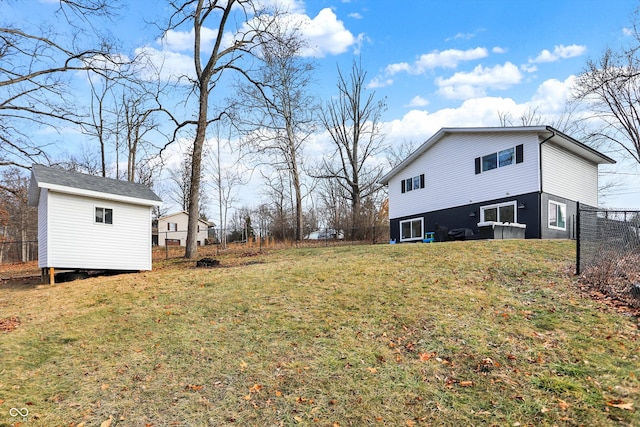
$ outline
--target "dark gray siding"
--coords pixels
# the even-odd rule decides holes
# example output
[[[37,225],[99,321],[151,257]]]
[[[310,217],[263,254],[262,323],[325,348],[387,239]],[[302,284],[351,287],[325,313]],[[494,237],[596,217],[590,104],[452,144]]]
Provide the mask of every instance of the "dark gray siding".
[[[517,214],[518,222],[527,225],[525,235],[526,238],[541,238],[540,226],[541,224],[540,218],[541,206],[539,192],[532,193],[504,198],[485,201],[432,212],[427,212],[405,217],[390,219],[390,238],[400,242],[400,234],[399,223],[404,220],[423,217],[424,221],[425,232],[435,231],[436,224],[446,227],[450,230],[458,228],[470,228],[475,235],[479,232],[477,224],[480,220],[480,208],[487,205],[498,204],[515,200],[524,207],[519,208]]]

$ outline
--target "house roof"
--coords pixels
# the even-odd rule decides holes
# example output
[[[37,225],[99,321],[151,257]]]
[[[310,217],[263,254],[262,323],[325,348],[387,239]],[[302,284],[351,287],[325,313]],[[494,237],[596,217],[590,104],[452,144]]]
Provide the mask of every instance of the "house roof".
[[[31,169],[32,174],[29,192],[29,204],[33,206],[38,204],[41,187],[52,191],[83,196],[124,202],[142,205],[161,205],[162,201],[150,188],[142,184],[119,180],[58,169],[37,164],[34,164]]]
[[[549,126],[525,126],[521,127],[480,127],[458,128],[442,128],[420,146],[404,160],[381,178],[380,182],[387,185],[391,179],[430,148],[445,137],[452,134],[475,133],[538,133],[540,144],[551,141],[572,152],[597,164],[612,164],[617,163],[613,159],[588,146],[581,142]]]
[[[162,216],[163,217],[158,218],[158,220],[165,220],[175,216],[184,215],[188,216],[189,215],[187,211],[181,211],[174,213]],[[198,221],[208,226],[215,225],[213,222],[202,220],[204,219],[199,218]]]

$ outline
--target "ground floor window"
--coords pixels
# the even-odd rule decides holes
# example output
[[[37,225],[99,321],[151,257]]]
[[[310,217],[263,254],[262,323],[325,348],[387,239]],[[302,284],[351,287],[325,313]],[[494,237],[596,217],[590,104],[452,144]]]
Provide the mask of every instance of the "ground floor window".
[[[553,229],[566,230],[566,204],[559,203],[554,201],[549,201],[549,208],[548,215],[549,221],[548,226]]]
[[[500,222],[517,223],[516,212],[516,201],[499,204],[481,207],[481,222],[485,222],[489,221]]]
[[[400,223],[401,239],[399,240],[404,241],[422,239],[423,233],[423,218],[418,218],[399,222]]]

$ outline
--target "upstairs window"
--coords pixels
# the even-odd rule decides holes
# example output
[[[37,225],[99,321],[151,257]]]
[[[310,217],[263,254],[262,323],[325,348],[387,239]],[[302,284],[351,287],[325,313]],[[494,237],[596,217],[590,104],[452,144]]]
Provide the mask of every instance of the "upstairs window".
[[[170,231],[174,232],[177,231],[177,223],[168,222],[167,225],[167,230]]]
[[[475,173],[478,174],[499,168],[505,167],[517,163],[523,163],[523,144],[497,152],[488,154],[484,156],[475,159]]]
[[[95,210],[95,223],[112,224],[113,222],[113,210],[109,208],[96,207]]]
[[[401,193],[403,193],[414,190],[420,189],[425,187],[425,174],[420,175],[409,178],[401,180]]]

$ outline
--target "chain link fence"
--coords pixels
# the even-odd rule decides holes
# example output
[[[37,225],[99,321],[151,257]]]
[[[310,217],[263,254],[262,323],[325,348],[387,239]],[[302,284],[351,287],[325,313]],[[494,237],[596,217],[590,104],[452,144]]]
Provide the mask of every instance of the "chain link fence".
[[[206,254],[215,254],[221,251],[240,251],[251,252],[266,249],[341,246],[389,243],[390,235],[389,226],[373,226],[367,227],[338,229],[330,228],[321,228],[308,231],[302,234],[302,239],[296,240],[296,228],[281,228],[276,231],[253,227],[249,230],[226,229],[214,228],[209,230],[209,235],[205,245],[200,247],[199,253]],[[184,256],[184,246],[162,246],[154,248],[154,259],[175,258]]]
[[[38,259],[38,245],[37,241],[0,241],[0,264],[8,264],[34,261]]]
[[[596,290],[622,301],[633,307],[640,307],[640,211],[624,210],[611,210],[597,209],[585,206],[579,206],[577,220],[577,243],[576,272],[580,277],[581,282]]]

